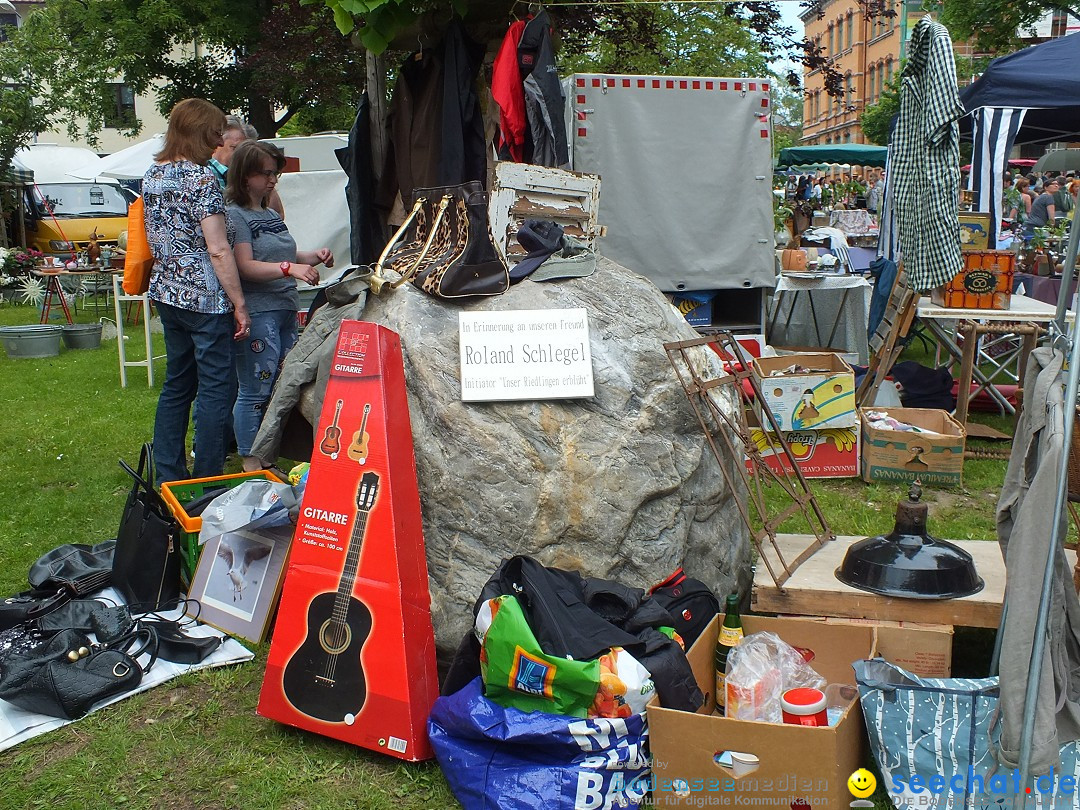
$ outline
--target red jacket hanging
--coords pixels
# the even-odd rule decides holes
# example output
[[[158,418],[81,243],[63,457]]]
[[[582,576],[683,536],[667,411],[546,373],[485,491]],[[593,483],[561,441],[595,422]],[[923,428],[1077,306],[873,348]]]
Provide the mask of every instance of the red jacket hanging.
[[[527,22],[515,20],[509,27],[493,65],[492,84],[492,95],[500,110],[499,121],[499,131],[496,141],[496,147],[500,157],[518,162],[524,161],[525,136],[527,124],[523,84],[518,62],[517,48]]]

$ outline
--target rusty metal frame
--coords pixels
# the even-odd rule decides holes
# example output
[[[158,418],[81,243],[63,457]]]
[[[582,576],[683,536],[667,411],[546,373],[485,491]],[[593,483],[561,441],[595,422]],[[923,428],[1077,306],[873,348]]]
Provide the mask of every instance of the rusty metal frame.
[[[742,360],[742,351],[731,332],[723,332],[692,340],[664,343],[668,358],[696,414],[760,559],[765,565],[775,585],[783,592],[783,586],[797,568],[827,542],[835,538],[792,454],[775,417],[766,406],[759,410],[768,424],[762,426],[768,450],[782,452],[787,462],[778,474],[766,464],[761,449],[751,439],[745,409],[754,402],[746,390],[747,383],[758,402],[764,402],[757,376]],[[777,529],[789,518],[801,512],[814,538],[813,542],[789,564],[777,543]],[[694,364],[688,350],[696,348],[717,352],[717,367],[723,357],[727,369],[719,376],[706,379],[703,363]],[[792,502],[770,517],[765,502],[765,487],[777,484]],[[734,465],[749,496],[744,502],[728,465]],[[752,471],[748,473],[743,461],[744,453],[750,458]],[[722,442],[727,452],[726,458],[717,440]]]

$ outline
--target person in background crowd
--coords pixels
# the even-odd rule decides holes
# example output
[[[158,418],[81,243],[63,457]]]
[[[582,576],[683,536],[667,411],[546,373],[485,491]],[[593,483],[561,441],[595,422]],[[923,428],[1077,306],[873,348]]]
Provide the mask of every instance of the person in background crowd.
[[[810,199],[810,182],[807,176],[800,176],[795,193],[795,200],[806,200]]]
[[[870,213],[875,214],[879,212],[882,202],[882,197],[884,186],[883,174],[879,173],[875,173],[871,180],[871,184],[867,196],[867,209]]]
[[[1069,181],[1068,186],[1068,191],[1072,199],[1072,205],[1068,214],[1066,215],[1069,220],[1073,220],[1079,199],[1078,200],[1078,195],[1080,195],[1080,179],[1074,179]]]
[[[283,359],[297,341],[299,299],[295,279],[314,285],[319,282],[318,263],[333,267],[333,253],[326,247],[313,251],[299,251],[282,218],[268,204],[285,163],[284,153],[271,143],[248,141],[238,146],[232,157],[226,190],[230,235],[243,290],[251,312],[251,334],[236,344],[234,353],[238,385],[238,393],[233,413],[235,435],[245,471],[262,469],[262,460],[251,457],[251,448],[259,428]]]
[[[1011,173],[1005,172],[1003,179],[1002,206],[1003,214],[1003,218],[1015,221],[1020,209],[1024,204],[1021,198],[1021,194],[1014,183]]]
[[[1030,191],[1030,180],[1026,177],[1021,177],[1016,180],[1015,187],[1020,195],[1020,202],[1022,207],[1018,207],[1016,221],[1022,224],[1026,221],[1031,209],[1031,206],[1034,201],[1034,196]]]
[[[811,198],[819,203],[822,201],[824,192],[823,185],[823,178],[814,178],[813,185],[811,191]]]
[[[1046,182],[1044,192],[1038,196],[1032,205],[1024,230],[1025,239],[1031,239],[1034,235],[1034,229],[1038,227],[1053,227],[1055,220],[1054,194],[1058,189],[1057,179],[1051,179]]]
[[[246,339],[250,331],[250,318],[226,233],[225,208],[221,188],[207,162],[221,143],[226,124],[224,112],[204,99],[186,99],[176,104],[170,114],[163,147],[143,179],[146,233],[154,260],[149,289],[163,326],[167,359],[166,376],[159,398],[154,425],[155,465],[159,482],[189,479],[185,444],[190,409],[197,392],[202,403],[195,414],[199,445],[192,468],[195,478],[222,475],[225,458],[225,433],[232,368],[232,340]]]
[[[1065,178],[1060,176],[1054,179],[1058,186],[1058,190],[1053,194],[1055,211],[1057,215],[1066,216],[1072,211],[1073,205],[1073,198],[1066,187]]]

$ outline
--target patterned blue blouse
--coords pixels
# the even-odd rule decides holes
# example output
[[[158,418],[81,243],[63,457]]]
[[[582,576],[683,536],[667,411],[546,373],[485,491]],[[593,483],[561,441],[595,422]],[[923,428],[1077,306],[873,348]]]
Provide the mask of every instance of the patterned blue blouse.
[[[144,176],[143,185],[146,236],[155,260],[149,287],[149,298],[183,309],[211,314],[227,314],[233,309],[213,270],[201,225],[203,219],[225,211],[222,190],[211,168],[185,160],[164,164],[153,164]]]

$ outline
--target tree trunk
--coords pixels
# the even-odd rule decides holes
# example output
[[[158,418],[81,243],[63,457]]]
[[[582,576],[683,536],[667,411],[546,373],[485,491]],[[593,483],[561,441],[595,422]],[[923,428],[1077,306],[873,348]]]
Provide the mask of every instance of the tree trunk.
[[[263,139],[276,137],[278,127],[270,100],[264,97],[254,95],[249,97],[248,106],[248,123],[252,124]]]

